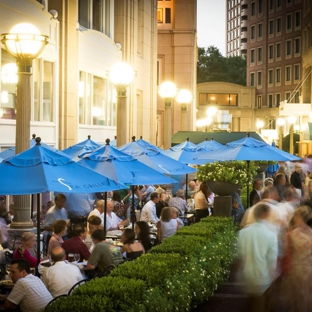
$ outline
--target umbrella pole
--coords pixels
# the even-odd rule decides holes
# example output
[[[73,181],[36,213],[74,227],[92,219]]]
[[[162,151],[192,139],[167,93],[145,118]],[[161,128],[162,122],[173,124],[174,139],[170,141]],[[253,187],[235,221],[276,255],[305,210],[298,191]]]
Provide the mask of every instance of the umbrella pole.
[[[103,227],[105,236],[106,238],[106,233],[107,229],[106,228],[107,212],[107,192],[105,192],[104,195],[104,229]]]
[[[187,193],[188,184],[188,174],[186,174],[186,178],[185,193],[185,198],[186,202],[187,200],[188,191]]]
[[[135,186],[131,185],[132,199],[131,211],[130,218],[130,222],[132,222],[132,230],[134,230],[135,217],[133,216],[135,216],[134,201],[134,187]]]
[[[249,183],[247,183],[247,207],[248,209],[250,204],[249,201]],[[247,175],[249,173],[250,161],[247,161]]]
[[[37,195],[37,261],[39,266],[40,260],[40,222],[41,204],[41,198],[39,192]],[[38,269],[37,271],[37,276],[39,276]]]
[[[33,220],[33,216],[34,206],[34,197],[32,196],[34,196],[32,193],[31,198],[31,220]],[[37,204],[38,206],[38,203]]]

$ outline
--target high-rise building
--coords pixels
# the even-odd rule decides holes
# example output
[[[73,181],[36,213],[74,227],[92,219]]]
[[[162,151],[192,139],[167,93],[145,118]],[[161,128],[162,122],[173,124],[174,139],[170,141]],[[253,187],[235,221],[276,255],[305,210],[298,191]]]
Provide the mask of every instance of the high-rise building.
[[[227,9],[226,18],[227,22],[226,47],[226,56],[241,56],[246,55],[247,51],[247,32],[248,0],[227,0]]]

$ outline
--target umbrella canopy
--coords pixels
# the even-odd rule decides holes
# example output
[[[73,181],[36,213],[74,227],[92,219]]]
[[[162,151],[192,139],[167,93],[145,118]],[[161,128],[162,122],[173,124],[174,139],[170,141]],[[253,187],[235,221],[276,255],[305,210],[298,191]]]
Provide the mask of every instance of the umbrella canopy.
[[[101,146],[101,145],[91,140],[91,136],[89,135],[88,134],[88,139],[86,140],[69,147],[63,150],[62,152],[70,156],[72,159],[77,160],[78,160],[80,155],[84,154],[86,152],[90,152]]]
[[[289,153],[283,151],[264,142],[254,139],[250,137],[246,137],[246,138],[229,143],[225,146],[218,149],[210,152],[206,154],[201,155],[196,159],[197,163],[201,163],[202,164],[213,160],[224,161],[236,160],[247,161],[296,161],[301,159]]]
[[[187,140],[184,142],[180,144],[174,146],[170,148],[163,152],[163,154],[181,162],[185,164],[198,164],[196,159],[198,158],[203,150],[203,148],[199,147],[195,144],[191,142],[190,143],[188,137]]]
[[[192,173],[198,171],[176,160],[161,153],[162,150],[155,146],[141,139],[135,142],[135,137],[132,137],[132,142],[124,145],[118,148],[121,151],[127,154],[132,156],[142,163],[162,173],[175,175]]]
[[[0,153],[0,158],[5,159],[15,156],[15,147],[12,147]],[[30,141],[30,147],[32,147],[36,145],[36,140],[35,142],[36,135],[34,134],[33,133],[32,138]],[[42,142],[41,145],[47,148],[52,150],[56,151],[58,150]]]
[[[136,159],[132,156],[124,153],[109,145],[109,140],[107,140],[107,145],[102,146],[91,153],[87,153],[83,155],[81,160],[77,162],[79,164],[100,173],[102,173],[111,178],[125,184],[131,185],[165,184],[170,184],[178,182],[170,178],[147,166]]]
[[[209,140],[206,138],[205,137],[205,141],[201,142],[202,143],[197,144],[198,147],[203,149],[205,151],[212,151],[219,148],[224,146],[223,144],[219,143],[211,138],[211,140]]]
[[[40,193],[51,191],[73,193],[88,193],[103,192],[111,190],[124,189],[124,185],[110,179],[105,176],[95,172],[77,164],[67,155],[59,151],[55,151],[46,148],[40,144],[40,138],[36,137],[37,144],[33,147],[9,159],[3,161],[0,165],[1,178],[0,181],[0,189],[2,194],[11,195],[20,195]]]

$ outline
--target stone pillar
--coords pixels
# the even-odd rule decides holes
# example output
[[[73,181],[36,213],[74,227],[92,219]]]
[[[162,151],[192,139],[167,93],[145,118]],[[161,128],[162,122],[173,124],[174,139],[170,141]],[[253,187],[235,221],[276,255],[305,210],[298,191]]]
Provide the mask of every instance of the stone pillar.
[[[172,119],[172,114],[171,99],[165,99],[165,105],[164,124],[164,148],[165,150],[171,147],[171,140],[172,126],[172,122],[171,117]]]
[[[20,64],[18,60],[18,72],[17,95],[16,107],[17,111],[16,118],[16,144],[15,153],[17,154],[29,148],[30,132],[31,106],[31,88],[30,84],[31,72],[31,65]],[[30,195],[24,195],[22,196],[14,196],[14,219],[10,226],[11,228],[18,229],[33,229],[33,224],[30,217],[31,213],[30,200]]]

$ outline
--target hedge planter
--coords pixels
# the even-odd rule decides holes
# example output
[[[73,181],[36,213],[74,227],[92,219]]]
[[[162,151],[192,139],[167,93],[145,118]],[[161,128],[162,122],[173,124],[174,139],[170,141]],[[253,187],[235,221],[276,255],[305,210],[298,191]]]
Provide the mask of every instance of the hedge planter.
[[[217,288],[228,278],[232,262],[236,254],[235,228],[230,218],[222,218],[208,217],[193,225],[182,228],[172,237],[165,240],[160,245],[153,247],[149,253],[141,256],[136,260],[119,265],[108,277],[92,280],[77,288],[70,297],[61,298],[45,309],[46,312],[63,311],[87,312],[112,311],[146,312],[163,311],[188,311],[210,297]]]

